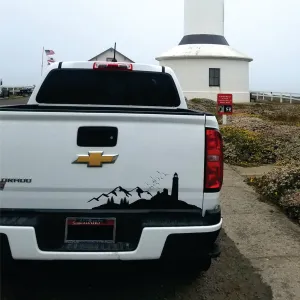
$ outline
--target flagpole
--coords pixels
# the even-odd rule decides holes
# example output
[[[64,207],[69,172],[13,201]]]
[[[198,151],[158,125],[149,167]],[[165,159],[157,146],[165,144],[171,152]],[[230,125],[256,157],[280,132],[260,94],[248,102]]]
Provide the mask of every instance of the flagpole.
[[[43,68],[44,54],[44,48],[43,46],[42,58],[41,71],[41,77],[43,73]]]

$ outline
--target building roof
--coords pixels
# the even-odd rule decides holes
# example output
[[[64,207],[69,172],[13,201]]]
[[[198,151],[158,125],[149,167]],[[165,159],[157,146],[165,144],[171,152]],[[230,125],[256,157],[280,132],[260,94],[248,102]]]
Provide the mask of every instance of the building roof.
[[[159,61],[171,59],[197,59],[209,58],[213,59],[216,58],[223,59],[242,60],[246,61],[251,62],[253,59],[242,53],[227,45],[209,44],[188,44],[184,45],[179,45],[173,48],[156,58]]]
[[[101,55],[105,53],[105,52],[112,51],[115,49],[111,47],[106,50],[97,55],[90,59],[88,60],[90,61],[94,60],[96,58]],[[133,63],[135,62],[133,61],[129,58],[117,50],[116,49],[116,53],[118,53],[118,54],[123,56],[128,60]]]

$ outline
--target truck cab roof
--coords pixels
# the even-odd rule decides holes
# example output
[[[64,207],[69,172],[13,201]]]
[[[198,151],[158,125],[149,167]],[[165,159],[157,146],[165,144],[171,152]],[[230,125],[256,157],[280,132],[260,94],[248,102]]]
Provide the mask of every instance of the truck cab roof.
[[[186,100],[181,90],[179,82],[175,74],[171,68],[154,65],[131,63],[115,62],[93,61],[73,61],[69,62],[57,62],[50,65],[45,73],[42,77],[41,81],[35,88],[28,102],[29,105],[51,105],[60,106],[64,105],[85,106],[123,106],[148,107],[182,109],[187,109]]]

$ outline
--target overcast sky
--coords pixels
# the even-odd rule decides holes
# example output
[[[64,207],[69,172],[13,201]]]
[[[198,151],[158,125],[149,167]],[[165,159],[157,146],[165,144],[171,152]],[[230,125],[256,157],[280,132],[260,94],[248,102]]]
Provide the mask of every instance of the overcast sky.
[[[37,83],[40,78],[42,50],[43,46],[56,52],[56,60],[87,60],[110,47],[116,42],[118,50],[136,62],[151,63],[157,64],[155,58],[165,51],[178,44],[183,36],[183,0],[74,0],[0,0],[0,78],[3,78],[3,85],[31,85]],[[300,92],[300,20],[299,16],[300,8],[300,0],[225,0],[225,35],[230,45],[253,58],[250,69],[250,88],[269,91]]]

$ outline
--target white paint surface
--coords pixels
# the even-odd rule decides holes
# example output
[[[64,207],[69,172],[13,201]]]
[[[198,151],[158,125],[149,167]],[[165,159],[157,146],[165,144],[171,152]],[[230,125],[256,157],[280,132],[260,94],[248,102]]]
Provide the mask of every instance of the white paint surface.
[[[106,204],[108,199],[103,197],[97,201],[93,199],[108,193],[120,186],[129,191],[138,187],[145,191],[149,191],[154,196],[166,188],[171,196],[174,179],[174,174],[178,172],[179,180],[179,199],[189,204],[202,208],[204,173],[205,116],[191,116],[112,113],[99,114],[95,113],[84,114],[72,113],[55,113],[5,112],[0,114],[0,124],[5,134],[1,136],[1,178],[32,178],[31,184],[21,183],[6,183],[5,188],[1,193],[0,208],[37,209],[91,209]],[[78,128],[82,126],[116,126],[118,130],[118,144],[114,147],[78,147],[76,142]],[[107,164],[100,168],[88,168],[86,164],[73,164],[78,155],[87,155],[90,150],[97,151],[104,151],[104,155],[118,155],[117,161],[113,164]],[[179,134],[183,145],[189,145],[193,151],[187,151],[188,159],[179,159],[186,155],[178,144]],[[132,197],[126,199],[132,203],[141,199],[137,193],[133,192]],[[125,193],[118,193],[114,199],[117,204],[125,197]],[[15,160],[3,159],[9,156],[14,153]],[[10,139],[17,131],[19,139]],[[142,199],[148,200],[148,196],[142,195]],[[29,131],[31,138],[27,136]]]
[[[197,34],[207,34],[224,35],[224,0],[185,0],[184,13],[184,18],[185,22],[184,29],[184,35]]]
[[[191,45],[190,44],[186,45],[180,45],[173,48],[165,52],[155,59],[159,61],[168,59],[179,58],[226,58],[236,60],[252,61],[252,58],[240,52],[229,46],[225,45],[200,44],[195,44]]]
[[[191,59],[187,58],[183,59],[178,59],[177,58],[159,61],[161,65],[166,65],[172,68],[178,78],[183,91],[188,100],[195,98],[205,98],[217,101],[217,93],[232,93],[234,102],[250,102],[249,87],[249,64],[247,61],[239,60],[205,58],[201,59]],[[209,87],[209,68],[221,68],[221,87]]]

